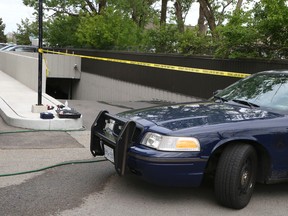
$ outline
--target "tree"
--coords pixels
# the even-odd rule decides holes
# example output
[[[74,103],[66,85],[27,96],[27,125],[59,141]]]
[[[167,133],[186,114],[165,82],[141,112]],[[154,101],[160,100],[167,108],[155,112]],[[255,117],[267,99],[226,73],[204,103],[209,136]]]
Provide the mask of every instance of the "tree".
[[[288,54],[288,17],[287,0],[199,0],[72,0],[44,0],[44,7],[49,13],[44,12],[46,21],[44,35],[50,44],[54,46],[78,46],[101,49],[128,49],[140,47],[147,51],[173,53],[180,53],[198,55],[211,55],[232,58],[244,57],[287,58]],[[184,25],[189,9],[199,2],[199,11],[198,26],[191,28]],[[38,11],[38,0],[23,0],[23,4],[35,8],[36,16]],[[23,22],[18,31],[19,35],[23,36],[25,26]]]
[[[218,48],[216,54],[219,57],[237,58],[241,57],[250,58],[288,58],[288,18],[286,14],[288,13],[288,7],[285,0],[263,0],[256,3],[253,8],[245,12],[242,10],[235,11],[228,19],[228,23],[224,26],[218,27],[218,32],[220,36],[220,39],[218,43]]]
[[[180,34],[179,33],[178,42],[178,51],[183,54],[187,54],[196,56],[199,55],[208,55],[212,56],[214,53],[214,45],[213,41],[211,37],[207,35],[199,35],[199,31],[197,27],[192,29],[190,28],[186,29],[184,33]]]
[[[114,8],[107,7],[104,12],[96,16],[92,16],[82,17],[76,34],[78,38],[79,43],[84,47],[94,48],[99,49],[128,49],[132,47],[139,46],[139,42],[140,38],[139,29],[135,23],[128,17],[123,15],[120,11],[115,11]]]
[[[91,15],[96,14],[100,14],[101,11],[103,11],[107,4],[107,0],[64,0],[66,1],[60,0],[45,0],[47,1],[43,1],[43,9],[48,11],[53,12],[52,16],[65,15],[75,16],[79,16],[80,13],[86,13]],[[23,4],[27,6],[35,8],[36,12],[38,9],[38,0],[23,0]]]
[[[238,11],[242,8],[243,2],[243,0],[238,0],[236,6],[236,10],[238,10]]]
[[[218,26],[222,25],[225,20],[230,13],[231,13],[231,9],[229,9],[230,6],[234,6],[234,11],[237,10],[241,9],[243,1],[244,0],[198,0],[200,7],[200,16],[198,22],[200,25],[200,33],[204,34],[203,33],[204,26],[203,22],[203,18],[204,16],[208,24],[210,30],[213,37],[217,37],[216,30],[217,26]]]
[[[55,47],[75,47],[79,46],[78,39],[76,33],[77,32],[80,21],[80,19],[79,18],[74,16],[63,15],[58,17],[54,19],[47,22],[46,35],[45,40],[48,41],[50,46]]]
[[[258,30],[259,34],[259,39],[263,48],[265,48],[265,56],[272,58],[288,58],[288,19],[287,15],[288,13],[288,9],[287,0],[262,0],[256,4],[253,10],[255,26],[253,27]]]
[[[2,43],[6,43],[7,41],[6,34],[5,36],[4,31],[6,26],[3,22],[2,18],[0,18],[0,42]]]
[[[174,4],[175,11],[174,12],[175,17],[179,32],[183,33],[184,31],[184,25],[187,14],[191,6],[194,1],[195,0],[176,0]]]
[[[98,9],[99,7],[98,13],[101,14],[102,12],[102,10],[103,12],[107,5],[107,0],[99,0],[99,4]],[[91,3],[89,2],[91,1],[87,2],[87,3]]]
[[[199,30],[198,35],[201,36],[205,35],[207,31],[205,23],[205,15],[202,9],[201,10],[201,5],[199,8],[199,13],[198,24],[198,28]]]
[[[167,14],[167,8],[168,0],[161,0],[161,10],[160,23],[161,27],[163,24],[166,24]]]
[[[114,10],[121,11],[124,16],[124,14],[129,17],[136,23],[138,27],[143,29],[148,23],[152,22],[155,11],[153,10],[152,6],[155,2],[155,0],[111,0],[109,1],[112,7],[114,7]]]
[[[175,10],[175,15],[178,28],[179,32],[183,32],[182,33],[184,32],[184,27],[183,12],[182,0],[176,0],[174,4]]]
[[[15,32],[14,33],[16,40],[17,44],[25,45],[29,45],[31,44],[30,37],[34,37],[38,34],[35,34],[38,32],[37,28],[37,24],[35,23],[30,22],[29,19],[26,18],[25,20],[21,19],[21,24],[17,24],[17,31]]]
[[[132,0],[128,1],[130,4],[131,9],[132,7],[132,18],[135,23],[141,28],[144,28],[145,26],[149,21],[149,16],[151,13],[151,6],[154,2],[154,0]]]
[[[250,13],[245,13],[242,11],[238,11],[229,17],[229,22],[225,26],[221,26],[217,29],[219,37],[217,44],[218,47],[214,55],[218,57],[227,58],[252,58],[259,57],[258,47],[258,42],[259,34],[253,23],[254,21]]]
[[[177,53],[178,49],[177,51],[178,46],[177,45],[179,33],[177,26],[172,24],[167,24],[156,28],[150,29],[145,33],[145,43],[146,51],[150,52],[161,53]]]

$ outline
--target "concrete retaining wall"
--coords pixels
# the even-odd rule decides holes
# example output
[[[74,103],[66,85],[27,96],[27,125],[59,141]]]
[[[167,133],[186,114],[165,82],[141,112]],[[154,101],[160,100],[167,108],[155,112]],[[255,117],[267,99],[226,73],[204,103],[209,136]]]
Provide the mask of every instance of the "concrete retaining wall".
[[[80,79],[81,75],[81,59],[80,57],[68,56],[49,54],[44,54],[44,60],[47,66],[48,70],[48,77],[51,78],[61,78],[76,79]]]
[[[35,56],[37,55],[29,55],[29,56],[15,52],[0,52],[0,70],[22,83],[28,87],[35,91],[38,91],[38,57]],[[45,67],[43,62],[42,81],[42,92],[44,93],[46,89],[46,86]]]
[[[42,76],[43,77],[42,84],[42,93],[46,92],[46,63],[48,70],[48,78],[64,78],[73,80],[72,95],[73,95],[72,99],[84,100],[107,101],[168,101],[179,102],[196,100],[195,97],[186,96],[178,93],[175,93],[164,90],[124,81],[119,80],[91,73],[81,72],[81,58],[77,57],[66,56],[49,54],[45,54],[44,56]],[[0,70],[19,81],[33,90],[38,91],[38,53],[26,53],[4,52],[0,52]]]
[[[38,91],[38,53],[10,52],[0,52],[0,70],[4,72],[19,81],[33,90]],[[42,84],[43,86],[42,91],[45,92],[46,88],[46,76],[49,78],[57,78],[76,79],[80,79],[81,75],[81,58],[77,57],[48,54],[44,54],[43,62],[43,66],[42,77],[43,77]]]
[[[85,100],[106,101],[164,101],[183,102],[199,100],[196,98],[183,95],[159,89],[144,86],[114,79],[109,78],[93,74],[82,72],[81,79],[73,88],[73,99]],[[161,80],[158,81],[161,82]]]

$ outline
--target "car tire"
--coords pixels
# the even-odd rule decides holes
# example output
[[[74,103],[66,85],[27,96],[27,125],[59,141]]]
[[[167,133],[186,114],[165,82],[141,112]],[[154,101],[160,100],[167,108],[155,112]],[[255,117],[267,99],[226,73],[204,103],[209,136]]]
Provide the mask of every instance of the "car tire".
[[[254,188],[256,180],[257,164],[257,155],[255,149],[250,145],[242,143],[228,145],[226,148],[225,148],[220,158],[217,166],[214,185],[215,195],[218,202],[222,205],[230,208],[237,209],[241,209],[245,207],[249,202],[251,198]]]

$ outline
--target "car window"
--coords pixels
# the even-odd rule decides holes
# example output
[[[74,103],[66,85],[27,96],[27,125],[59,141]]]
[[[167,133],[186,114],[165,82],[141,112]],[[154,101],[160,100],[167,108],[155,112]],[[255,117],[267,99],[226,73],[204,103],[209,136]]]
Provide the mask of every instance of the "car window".
[[[36,48],[32,47],[16,47],[12,50],[14,51],[19,52],[36,52]]]
[[[21,52],[25,49],[21,47],[19,47],[14,49],[13,50],[13,51],[20,52]]]
[[[13,45],[8,45],[6,46],[1,48],[0,50],[3,51],[4,51],[10,48],[11,47],[13,47]]]
[[[272,109],[286,111],[288,111],[288,76],[285,74],[277,74],[268,73],[264,74],[260,74],[249,77],[238,82],[230,86],[219,93],[216,96],[220,97],[228,101],[237,100],[241,100],[256,104],[262,107],[266,107]]]

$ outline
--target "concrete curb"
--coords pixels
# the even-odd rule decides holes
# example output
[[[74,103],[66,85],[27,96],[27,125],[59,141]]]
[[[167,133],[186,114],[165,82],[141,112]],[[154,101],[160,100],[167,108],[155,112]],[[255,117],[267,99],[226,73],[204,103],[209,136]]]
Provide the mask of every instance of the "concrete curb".
[[[79,130],[83,128],[82,115],[80,118],[76,119],[59,119],[55,110],[51,111],[48,111],[54,114],[54,119],[41,119],[39,113],[32,113],[27,117],[18,114],[13,108],[8,105],[2,97],[0,99],[0,113],[2,117],[7,124],[12,126],[30,129],[41,130]],[[55,104],[55,100],[52,106],[56,107],[57,105],[61,104],[60,102],[56,103]],[[44,98],[48,96],[46,95],[45,94]],[[48,104],[51,104],[51,100],[50,103]]]
[[[53,119],[40,119],[40,113],[32,113],[32,105],[36,104],[38,95],[37,93],[21,83],[4,73],[0,71],[0,113],[2,117],[7,124],[12,126],[30,129],[41,130],[79,130],[83,128],[83,123],[82,116],[77,119],[63,118],[59,118],[56,112],[57,105],[63,104],[57,100],[46,94],[42,94],[42,104],[45,105],[54,106],[54,109],[47,111],[53,113],[54,117]]]

